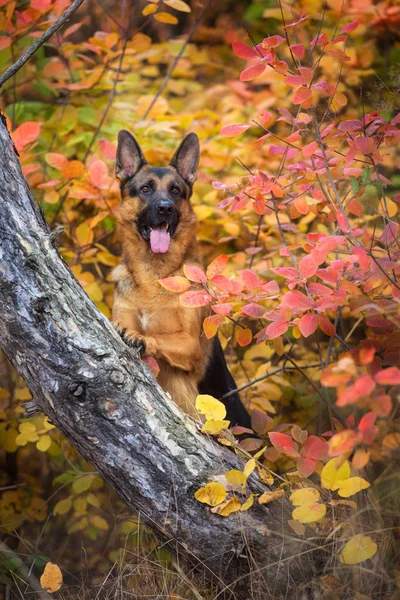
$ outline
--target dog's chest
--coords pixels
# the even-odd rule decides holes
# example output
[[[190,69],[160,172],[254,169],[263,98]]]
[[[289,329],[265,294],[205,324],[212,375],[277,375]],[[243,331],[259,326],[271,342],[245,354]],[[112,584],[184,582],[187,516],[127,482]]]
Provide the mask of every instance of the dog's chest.
[[[140,310],[138,312],[138,319],[143,333],[145,333],[148,328],[150,320],[149,318],[149,314],[144,311]]]

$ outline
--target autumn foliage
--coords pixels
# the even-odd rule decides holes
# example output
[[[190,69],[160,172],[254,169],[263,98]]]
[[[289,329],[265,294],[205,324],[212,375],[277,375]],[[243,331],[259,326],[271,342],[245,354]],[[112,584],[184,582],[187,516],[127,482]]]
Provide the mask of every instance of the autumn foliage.
[[[163,77],[185,41],[185,24],[181,38],[172,38],[173,28],[193,18],[189,4],[180,0],[146,1],[125,28],[120,26],[125,4],[106,15],[99,4],[91,18],[84,9],[2,89],[2,106],[28,182],[52,226],[63,224],[59,250],[94,303],[108,317],[112,303],[110,268],[119,263],[113,212],[120,198],[113,172],[118,129],[132,129],[153,163],[166,163],[183,132],[197,131],[202,149],[200,175],[193,198],[204,255],[204,271],[187,263],[183,276],[161,279],[160,285],[179,295],[182,306],[210,306],[203,335],[220,337],[244,403],[252,417],[252,429],[231,428],[222,404],[207,396],[198,397],[198,411],[206,418],[202,430],[244,457],[243,471],[226,472],[216,464],[216,479],[196,490],[195,499],[226,519],[286,496],[294,508],[290,525],[295,536],[314,535],[327,540],[329,576],[344,584],[347,576],[343,565],[367,564],[367,570],[389,574],[373,582],[388,599],[395,588],[394,515],[399,484],[395,466],[400,446],[398,403],[400,380],[400,242],[398,215],[400,200],[399,158],[400,120],[397,91],[398,73],[384,66],[399,59],[398,40],[392,46],[400,19],[399,3],[329,0],[325,3],[300,1],[287,5],[254,2],[240,18],[248,20],[247,31],[221,8],[200,26],[163,86]],[[16,530],[33,541],[51,514],[37,568],[50,561],[77,571],[72,540],[84,539],[89,549],[88,563],[97,569],[98,580],[117,556],[124,537],[143,544],[144,529],[120,506],[121,518],[115,518],[115,498],[100,477],[81,461],[43,415],[25,420],[21,404],[30,394],[3,357],[0,438],[7,457],[0,501],[0,525],[11,537]],[[13,2],[0,0],[0,58],[8,65],[69,5],[63,0],[32,0],[20,8]],[[267,486],[264,495],[246,494],[246,480],[256,476]],[[51,537],[58,531],[67,537],[68,552],[52,548]],[[112,540],[104,555],[98,550],[105,538]],[[31,467],[21,475],[19,469],[29,457]]]

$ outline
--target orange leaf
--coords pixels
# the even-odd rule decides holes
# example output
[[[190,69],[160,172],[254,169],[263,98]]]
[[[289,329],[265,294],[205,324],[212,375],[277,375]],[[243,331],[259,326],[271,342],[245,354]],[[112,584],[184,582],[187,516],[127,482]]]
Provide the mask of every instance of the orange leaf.
[[[184,292],[189,289],[190,283],[187,279],[181,276],[168,277],[170,278],[159,279],[158,281],[163,287],[169,291],[176,293],[180,293]]]
[[[296,90],[293,96],[292,101],[294,105],[302,104],[311,100],[311,95],[312,95],[311,91],[308,87],[302,86]]]
[[[216,275],[221,273],[226,265],[228,261],[228,256],[226,255],[220,255],[209,264],[206,274],[208,279],[211,279]]]
[[[59,170],[62,170],[68,162],[67,158],[61,154],[55,153],[46,153],[45,155],[45,159],[46,163],[55,168]]]
[[[247,328],[246,329],[238,328],[236,331],[236,340],[239,345],[243,347],[244,347],[250,344],[253,338],[253,335],[251,330]]]
[[[203,329],[208,340],[215,336],[217,332],[219,327],[224,321],[224,316],[217,314],[208,317],[204,319],[203,324]]]
[[[184,275],[191,281],[198,283],[207,283],[207,278],[203,270],[196,266],[184,265],[183,268]]]
[[[81,177],[84,171],[84,166],[82,162],[78,160],[73,160],[64,165],[61,172],[62,176],[66,179],[75,179]]]
[[[38,136],[40,132],[40,125],[36,122],[25,122],[18,127],[15,131],[10,134],[17,150],[20,151],[26,146],[35,140]]]

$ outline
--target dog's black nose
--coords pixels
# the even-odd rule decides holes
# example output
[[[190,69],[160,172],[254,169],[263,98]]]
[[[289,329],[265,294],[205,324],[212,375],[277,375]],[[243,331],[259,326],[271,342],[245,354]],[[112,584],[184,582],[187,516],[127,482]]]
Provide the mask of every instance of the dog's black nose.
[[[157,213],[162,216],[166,216],[171,215],[174,209],[174,203],[168,200],[160,200],[157,204]]]

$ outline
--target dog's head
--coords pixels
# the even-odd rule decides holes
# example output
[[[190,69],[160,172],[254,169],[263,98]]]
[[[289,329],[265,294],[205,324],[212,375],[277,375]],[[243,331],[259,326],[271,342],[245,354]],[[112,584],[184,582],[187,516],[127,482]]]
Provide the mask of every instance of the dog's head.
[[[124,223],[133,226],[144,241],[148,243],[153,253],[166,253],[169,248],[170,242],[176,233],[180,222],[188,213],[193,214],[190,204],[193,184],[196,179],[196,172],[199,160],[199,142],[196,134],[191,133],[183,139],[168,167],[153,167],[148,164],[139,145],[133,136],[126,130],[119,131],[116,164],[116,176],[121,183],[122,203],[119,212],[120,217]]]

